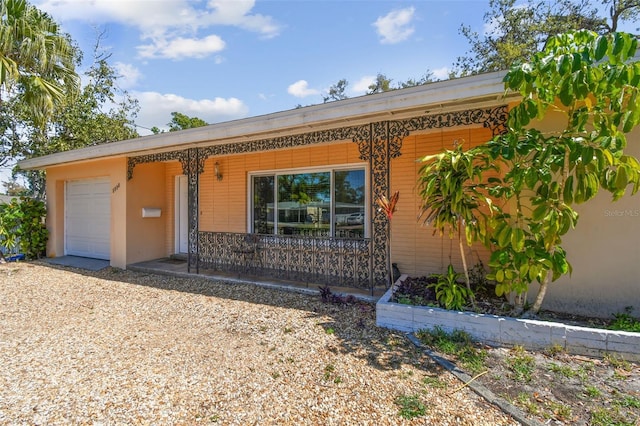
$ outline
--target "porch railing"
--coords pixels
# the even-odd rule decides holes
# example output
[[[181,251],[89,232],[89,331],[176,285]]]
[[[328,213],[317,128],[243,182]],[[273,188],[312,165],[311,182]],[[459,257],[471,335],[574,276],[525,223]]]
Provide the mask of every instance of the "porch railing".
[[[200,268],[229,272],[245,272],[268,277],[305,283],[373,290],[371,259],[372,245],[371,240],[366,238],[340,238],[285,235],[247,234],[237,233],[199,232],[199,256]]]

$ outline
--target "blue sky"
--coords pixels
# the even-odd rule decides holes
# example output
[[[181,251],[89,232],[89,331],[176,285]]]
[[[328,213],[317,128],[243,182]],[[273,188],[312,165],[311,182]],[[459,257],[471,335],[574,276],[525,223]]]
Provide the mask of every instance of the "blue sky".
[[[33,4],[49,13],[82,48],[88,67],[98,32],[103,34],[100,47],[111,55],[109,62],[122,75],[119,85],[140,101],[141,110],[136,120],[140,134],[149,134],[148,128],[155,126],[165,129],[173,110],[213,123],[322,103],[329,87],[344,78],[349,82],[347,93],[351,97],[364,94],[377,73],[383,73],[395,83],[421,77],[430,69],[437,77],[444,78],[456,57],[465,53],[468,48],[466,41],[459,33],[460,24],[471,25],[474,30],[483,32],[482,17],[489,7],[486,0],[465,1],[263,0],[184,1],[180,0],[34,0]]]

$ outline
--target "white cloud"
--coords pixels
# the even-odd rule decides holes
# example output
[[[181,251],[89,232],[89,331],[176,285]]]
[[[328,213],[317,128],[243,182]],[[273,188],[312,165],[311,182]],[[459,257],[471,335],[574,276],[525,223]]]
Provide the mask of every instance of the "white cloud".
[[[175,39],[156,38],[152,44],[138,46],[139,55],[143,58],[163,58],[177,60],[188,58],[204,58],[213,53],[219,52],[224,49],[225,43],[221,38],[216,35],[211,35],[201,39],[176,37]]]
[[[375,83],[376,79],[376,76],[363,76],[357,81],[355,83],[352,87],[351,93],[355,95],[360,95],[364,94],[369,90],[369,86]]]
[[[396,10],[390,12],[386,15],[378,18],[373,24],[376,28],[378,34],[381,38],[381,43],[386,44],[394,44],[405,40],[414,32],[414,28],[411,25],[414,15],[415,10],[412,6],[404,9]]]
[[[236,0],[232,1],[226,0],[210,0],[207,6],[213,10],[210,16],[211,23],[237,26],[253,32],[257,32],[267,38],[275,37],[279,34],[280,28],[271,17],[258,14],[249,14],[255,4],[255,0]]]
[[[156,127],[167,130],[166,124],[171,121],[171,112],[177,111],[192,117],[197,117],[209,123],[225,121],[246,117],[249,109],[242,101],[236,98],[220,98],[195,100],[172,94],[164,94],[156,92],[134,92],[130,94],[139,101],[140,110],[136,119],[136,123],[146,128]],[[140,127],[138,131],[142,134],[151,134]]]
[[[116,62],[114,66],[116,73],[119,76],[118,81],[120,88],[125,89],[125,90],[135,86],[142,76],[141,72],[134,66],[130,64],[126,64],[121,62]]]
[[[308,88],[308,82],[304,80],[300,80],[288,86],[287,92],[292,95],[299,98],[303,98],[308,96],[320,94],[319,90]]]
[[[102,0],[82,1],[72,0],[42,0],[36,2],[36,6],[60,20],[78,20],[98,24],[117,23],[137,28],[140,32],[140,39],[149,42],[138,47],[142,56],[152,58],[171,58],[194,57],[201,58],[224,49],[224,41],[212,31],[217,26],[233,26],[257,33],[266,38],[276,37],[280,32],[280,26],[269,16],[250,13],[255,4],[255,0],[211,0],[206,3],[186,0],[128,0],[125,5],[124,1]],[[172,55],[168,54],[171,48],[181,49]]]
[[[447,67],[442,67],[431,71],[433,72],[433,77],[434,77],[438,80],[445,80],[449,79],[449,74],[451,70]]]

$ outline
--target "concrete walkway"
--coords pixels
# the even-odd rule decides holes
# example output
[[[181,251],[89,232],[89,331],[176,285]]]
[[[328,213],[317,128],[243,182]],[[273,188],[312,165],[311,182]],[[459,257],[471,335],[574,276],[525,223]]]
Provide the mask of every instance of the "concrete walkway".
[[[97,271],[107,267],[111,264],[108,260],[97,259],[75,256],[60,256],[62,257],[49,258],[43,259],[45,262],[56,265],[71,267],[88,270]]]

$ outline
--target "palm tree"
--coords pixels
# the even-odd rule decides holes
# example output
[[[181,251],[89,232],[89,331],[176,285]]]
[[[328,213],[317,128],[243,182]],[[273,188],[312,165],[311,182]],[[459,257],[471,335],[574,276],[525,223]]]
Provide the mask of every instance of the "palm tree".
[[[66,91],[79,91],[79,78],[75,70],[75,64],[78,56],[69,36],[60,32],[59,27],[48,14],[41,11],[24,0],[0,0],[0,99],[16,97],[23,102],[33,117],[34,122],[43,127],[55,104],[63,101]]]

